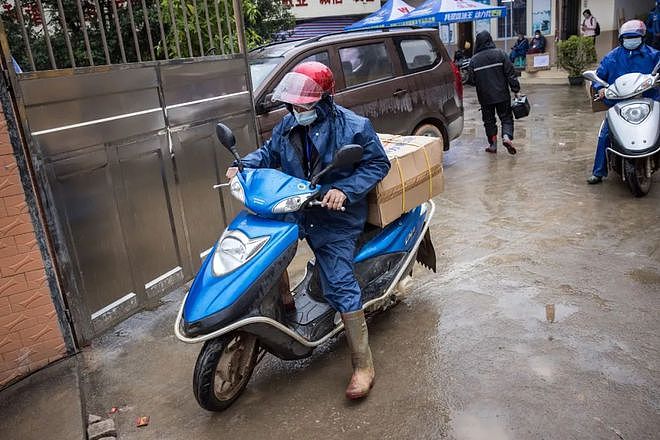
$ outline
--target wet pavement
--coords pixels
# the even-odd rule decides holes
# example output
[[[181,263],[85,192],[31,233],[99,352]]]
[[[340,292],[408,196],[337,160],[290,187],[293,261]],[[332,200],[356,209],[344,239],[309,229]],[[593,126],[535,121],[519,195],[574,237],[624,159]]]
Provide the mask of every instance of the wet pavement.
[[[598,126],[604,113],[591,114],[582,89],[565,86],[526,86],[533,107],[530,117],[516,125],[518,155],[510,156],[503,149],[495,156],[483,152],[484,138],[473,88],[466,91],[466,127],[445,158],[446,191],[435,200],[438,208],[431,228],[440,263],[437,275],[417,267],[411,296],[398,306],[372,319],[369,325],[378,381],[367,401],[348,403],[342,395],[349,376],[350,359],[343,336],[335,339],[304,361],[285,362],[268,355],[257,369],[243,396],[225,413],[208,413],[197,406],[192,391],[192,373],[199,346],[179,343],[172,334],[172,323],[183,294],[180,290],[163,299],[162,307],[135,315],[83,351],[86,409],[99,415],[119,406],[115,419],[121,439],[261,439],[356,438],[399,439],[652,439],[660,430],[660,178],[656,177],[650,196],[635,200],[615,174],[602,185],[587,186]],[[136,416],[150,415],[150,425],[136,429]],[[547,322],[546,307],[554,303],[555,323]]]

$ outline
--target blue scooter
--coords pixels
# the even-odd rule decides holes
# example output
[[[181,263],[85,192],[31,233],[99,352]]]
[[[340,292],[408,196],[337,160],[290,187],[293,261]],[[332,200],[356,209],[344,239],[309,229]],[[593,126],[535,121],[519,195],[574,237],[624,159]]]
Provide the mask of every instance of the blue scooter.
[[[194,393],[199,405],[210,411],[220,411],[229,407],[244,390],[258,361],[268,352],[284,360],[300,359],[310,356],[314,349],[343,330],[340,317],[325,300],[320,286],[319,275],[313,260],[307,263],[307,271],[302,281],[291,292],[286,269],[296,253],[299,231],[297,223],[282,221],[283,215],[306,209],[321,209],[319,179],[333,168],[353,167],[362,158],[362,146],[348,145],[338,150],[332,163],[309,181],[290,176],[274,169],[248,169],[241,166],[228,185],[232,195],[243,203],[247,209],[240,212],[223,233],[204,261],[185,298],[176,319],[174,330],[179,340],[189,343],[205,342],[195,365],[193,381]],[[436,271],[436,258],[428,228],[436,206],[430,200],[412,210],[384,228],[367,225],[358,243],[355,259],[355,273],[362,291],[363,309],[370,314],[387,309],[398,302],[407,289],[415,260]],[[217,124],[216,133],[220,141],[241,164],[233,133],[224,124]]]

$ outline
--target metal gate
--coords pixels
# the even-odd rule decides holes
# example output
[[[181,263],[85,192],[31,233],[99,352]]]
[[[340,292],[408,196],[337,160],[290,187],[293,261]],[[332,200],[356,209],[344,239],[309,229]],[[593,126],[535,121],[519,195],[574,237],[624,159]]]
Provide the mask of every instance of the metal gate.
[[[13,91],[25,141],[37,177],[63,289],[80,344],[192,277],[201,263],[201,256],[216,240],[236,206],[210,187],[221,179],[231,159],[214,138],[214,126],[219,119],[234,129],[239,145],[249,149],[256,144],[256,129],[241,24],[240,3],[223,0],[144,2],[112,0],[108,2],[76,0],[77,22],[66,15],[60,0],[49,11],[37,0],[41,17],[50,18],[37,39],[30,35],[23,9],[17,0],[17,17],[22,30],[22,60],[31,71],[12,75]],[[55,33],[67,49],[59,60],[53,48]],[[3,33],[3,48],[8,61],[12,38]],[[41,43],[49,57],[36,57],[32,51]],[[85,16],[84,4],[93,5],[96,13]],[[219,51],[222,55],[205,55],[209,50]],[[77,23],[78,34],[69,30]],[[121,22],[131,24],[122,31]],[[174,18],[177,11],[184,23]],[[158,16],[151,24],[148,16]],[[93,16],[106,18],[94,22]]]

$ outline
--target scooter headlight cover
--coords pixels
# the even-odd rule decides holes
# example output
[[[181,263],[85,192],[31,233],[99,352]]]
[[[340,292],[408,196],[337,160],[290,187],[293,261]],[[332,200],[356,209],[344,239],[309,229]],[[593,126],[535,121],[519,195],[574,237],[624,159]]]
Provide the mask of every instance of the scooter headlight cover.
[[[640,86],[639,85],[635,91],[635,93],[641,93],[652,87],[654,83],[654,79],[653,77],[646,79]]]
[[[608,88],[605,93],[605,98],[610,99],[618,99],[619,97],[619,96],[615,91],[610,88]]]
[[[239,180],[237,176],[234,176],[230,182],[230,191],[233,197],[234,197],[242,203],[245,203],[245,193],[242,185]]]
[[[277,203],[272,209],[273,214],[279,214],[295,212],[299,210],[304,203],[308,200],[315,194],[310,193],[308,194],[298,195],[284,199]]]
[[[224,233],[218,243],[213,259],[212,266],[214,276],[220,276],[225,275],[239,268],[257,254],[268,241],[270,237],[266,236],[251,239],[239,230],[231,230]]]
[[[650,112],[650,106],[645,103],[635,103],[627,105],[621,107],[620,112],[621,117],[630,123],[635,124],[639,124],[646,119]]]

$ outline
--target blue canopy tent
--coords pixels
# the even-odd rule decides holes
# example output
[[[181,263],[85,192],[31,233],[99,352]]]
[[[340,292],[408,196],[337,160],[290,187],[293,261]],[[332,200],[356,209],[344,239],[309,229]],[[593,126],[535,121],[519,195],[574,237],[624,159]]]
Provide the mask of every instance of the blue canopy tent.
[[[409,5],[402,0],[388,0],[386,4],[378,11],[351,25],[345,27],[344,30],[351,30],[375,28],[387,26],[388,23],[403,16],[404,16],[414,10],[415,8]]]
[[[485,4],[472,0],[428,0],[408,14],[399,18],[388,21],[386,26],[405,26],[438,27],[438,25],[495,18],[501,18],[506,17],[506,7],[502,6],[493,6]]]

